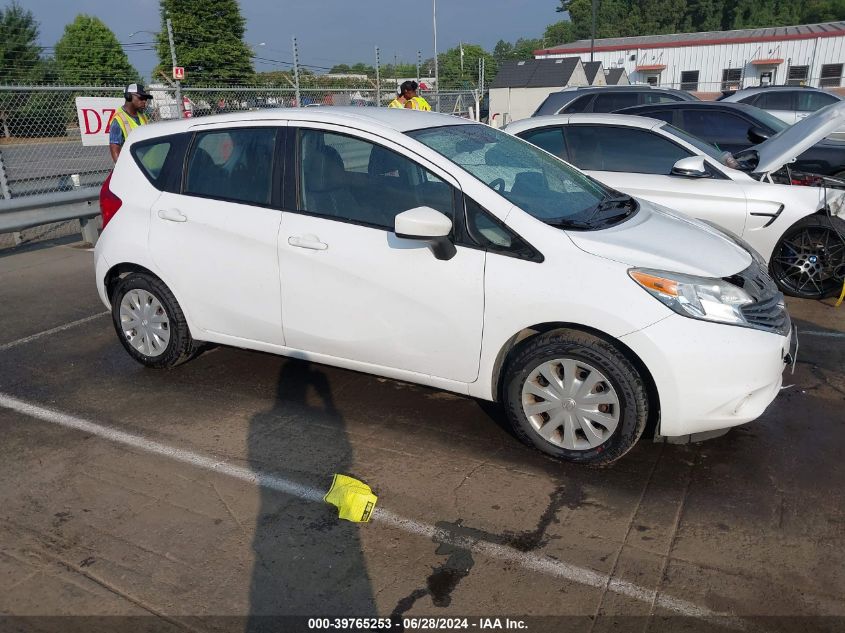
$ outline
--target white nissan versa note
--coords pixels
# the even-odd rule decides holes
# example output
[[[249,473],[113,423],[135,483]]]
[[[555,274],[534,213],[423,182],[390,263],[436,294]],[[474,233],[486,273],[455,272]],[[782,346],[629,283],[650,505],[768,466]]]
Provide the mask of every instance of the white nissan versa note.
[[[758,418],[778,393],[793,339],[784,302],[759,256],[719,230],[608,188],[525,141],[486,126],[444,115],[391,109],[333,107],[252,112],[148,125],[133,131],[101,193],[104,230],[96,249],[96,280],[101,300],[111,309],[117,335],[130,356],[147,366],[166,369],[189,359],[202,341],[265,351],[413,382],[502,403],[518,436],[548,454],[577,463],[609,463],[630,450],[652,418],[662,436],[691,436],[728,428]]]

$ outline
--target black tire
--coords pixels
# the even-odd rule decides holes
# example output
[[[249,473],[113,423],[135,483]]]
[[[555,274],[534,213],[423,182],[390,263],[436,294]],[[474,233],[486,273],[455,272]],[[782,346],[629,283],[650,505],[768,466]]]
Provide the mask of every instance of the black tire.
[[[515,433],[523,442],[563,461],[596,465],[607,465],[618,459],[631,449],[643,433],[649,416],[649,405],[646,386],[638,370],[619,350],[606,340],[577,330],[556,330],[533,338],[514,351],[506,366],[503,384],[503,404],[510,423]],[[559,359],[569,359],[592,366],[607,378],[619,401],[619,421],[614,431],[600,445],[582,450],[571,450],[543,438],[527,416],[523,407],[523,387],[534,371],[544,363]]]
[[[787,295],[809,299],[822,299],[840,289],[843,281],[836,279],[836,270],[845,264],[845,221],[837,217],[831,217],[824,215],[814,215],[803,218],[788,229],[779,240],[772,254],[769,267],[771,275],[781,290]]]
[[[172,368],[190,359],[198,348],[190,334],[188,326],[181,308],[169,288],[159,279],[143,273],[131,273],[119,281],[112,296],[112,310],[113,324],[118,337],[123,346],[132,358],[143,365],[153,368]],[[136,349],[129,341],[121,325],[120,305],[125,295],[134,290],[145,291],[154,297],[161,305],[168,321],[169,339],[162,352],[152,355],[148,355]]]

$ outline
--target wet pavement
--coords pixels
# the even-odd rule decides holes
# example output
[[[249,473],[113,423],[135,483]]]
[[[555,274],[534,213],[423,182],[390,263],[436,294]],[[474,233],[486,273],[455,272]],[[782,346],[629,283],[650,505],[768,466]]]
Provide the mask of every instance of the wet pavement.
[[[133,362],[120,345],[94,289],[92,252],[66,242],[0,255],[0,616],[0,629],[17,626],[40,630],[91,630],[92,623],[142,630],[316,630],[318,623],[270,616],[394,618],[392,630],[422,628],[418,617],[469,618],[467,628],[485,629],[483,618],[517,619],[530,630],[845,630],[845,308],[826,302],[789,301],[802,341],[796,371],[785,376],[786,388],[761,419],[708,442],[680,446],[644,441],[611,468],[595,469],[558,463],[518,443],[494,405],[437,390],[266,354],[218,347],[171,371],[150,371]],[[323,494],[338,471],[361,478],[379,495],[379,513],[368,525],[338,521],[334,507],[289,493],[288,484]]]

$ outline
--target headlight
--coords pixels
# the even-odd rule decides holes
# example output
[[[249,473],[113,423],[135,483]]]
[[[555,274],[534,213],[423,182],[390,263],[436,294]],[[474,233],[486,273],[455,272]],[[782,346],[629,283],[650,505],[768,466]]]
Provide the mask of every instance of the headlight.
[[[637,268],[629,270],[630,277],[653,296],[675,312],[684,316],[702,320],[748,326],[750,325],[743,314],[741,308],[754,302],[753,298],[741,288],[722,279],[701,277],[658,270]]]

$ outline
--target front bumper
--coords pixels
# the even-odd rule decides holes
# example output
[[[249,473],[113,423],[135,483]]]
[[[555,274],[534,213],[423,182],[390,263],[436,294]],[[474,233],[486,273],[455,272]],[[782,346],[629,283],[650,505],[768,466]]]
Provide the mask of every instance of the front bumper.
[[[678,315],[673,315],[640,331],[624,336],[619,339],[634,351],[652,374],[660,401],[660,435],[670,437],[705,433],[746,423],[759,417],[779,393],[786,359],[792,360],[793,329],[786,335],[747,328],[699,321]]]

